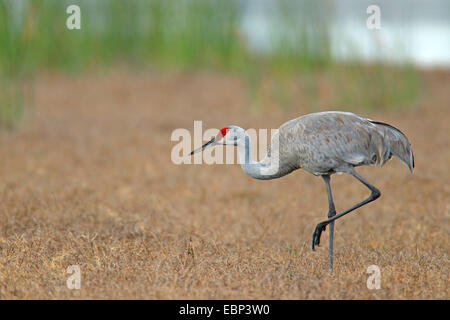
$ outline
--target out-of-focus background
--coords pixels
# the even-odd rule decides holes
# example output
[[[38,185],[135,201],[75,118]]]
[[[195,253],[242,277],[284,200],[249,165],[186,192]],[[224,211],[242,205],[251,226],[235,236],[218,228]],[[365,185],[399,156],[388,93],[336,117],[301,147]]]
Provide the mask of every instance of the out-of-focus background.
[[[374,1],[301,0],[0,0],[0,213],[0,298],[307,298],[448,298],[449,139],[448,126],[450,119],[450,2],[444,0]],[[193,120],[203,120],[204,129],[235,125],[247,128],[278,128],[283,122],[306,113],[330,109],[354,112],[395,125],[410,138],[418,165],[413,176],[395,159],[382,168],[362,168],[361,173],[382,190],[383,198],[336,224],[336,271],[330,276],[326,271],[327,236],[320,251],[310,252],[309,243],[314,226],[325,217],[327,206],[323,182],[300,171],[272,182],[254,181],[244,175],[238,166],[176,166],[170,160],[172,130],[179,128],[193,129]],[[348,177],[333,178],[337,208],[343,209],[365,196],[365,191]],[[366,288],[366,268],[373,263],[381,266],[383,279],[382,290],[371,291]],[[68,265],[80,265],[83,275],[82,290],[68,290],[65,284]],[[68,30],[66,7],[74,4],[81,8],[81,30]],[[366,10],[373,4],[380,8],[380,29],[369,29],[366,22],[375,12]]]
[[[381,29],[369,29],[366,24],[374,12],[366,9],[373,4],[369,1],[294,1],[252,0],[248,1],[192,0],[167,1],[159,0],[135,0],[126,5],[120,0],[69,1],[45,0],[30,1],[26,0],[8,1],[1,2],[0,59],[3,98],[1,120],[3,128],[16,125],[23,115],[25,106],[24,83],[35,74],[46,72],[61,72],[72,75],[98,70],[115,70],[118,65],[161,72],[177,70],[190,71],[205,70],[238,75],[243,79],[250,102],[257,104],[262,83],[268,77],[271,81],[271,90],[280,107],[292,107],[297,103],[289,89],[295,78],[299,80],[294,91],[300,91],[307,104],[314,110],[326,98],[321,90],[332,97],[333,105],[345,105],[353,109],[390,109],[414,105],[420,93],[420,77],[416,68],[450,67],[450,41],[449,2],[444,0],[420,1],[379,1]],[[69,30],[65,27],[69,14],[64,14],[70,4],[78,4],[82,9],[82,30]],[[321,80],[313,79],[320,75]]]

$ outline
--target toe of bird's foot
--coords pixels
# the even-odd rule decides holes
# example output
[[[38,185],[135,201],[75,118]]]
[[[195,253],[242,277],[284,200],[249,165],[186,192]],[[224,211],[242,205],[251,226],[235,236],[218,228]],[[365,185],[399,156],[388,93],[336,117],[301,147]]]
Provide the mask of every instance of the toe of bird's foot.
[[[321,233],[326,230],[326,223],[320,222],[322,223],[317,224],[317,225],[313,233],[312,242],[312,250],[315,250],[315,246],[317,246],[321,243],[320,242]]]

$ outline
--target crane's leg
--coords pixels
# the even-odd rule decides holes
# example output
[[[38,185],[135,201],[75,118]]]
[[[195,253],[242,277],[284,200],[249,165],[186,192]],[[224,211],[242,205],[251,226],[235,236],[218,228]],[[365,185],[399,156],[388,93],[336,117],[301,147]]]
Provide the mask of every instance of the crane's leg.
[[[321,177],[323,178],[326,185],[327,192],[328,198],[329,210],[327,215],[329,219],[336,215],[335,205],[334,205],[331,188],[330,183],[330,175],[325,175]],[[329,227],[329,271],[331,272],[333,268],[333,253],[334,231],[334,221],[331,221]]]
[[[325,230],[327,225],[339,218],[356,209],[364,205],[377,199],[381,194],[379,190],[368,182],[362,177],[352,168],[347,171],[362,183],[369,189],[371,190],[371,195],[364,200],[354,205],[348,209],[332,217],[327,220],[320,222],[316,227],[313,234],[312,247],[313,251],[315,246],[320,244],[320,239],[321,233]]]

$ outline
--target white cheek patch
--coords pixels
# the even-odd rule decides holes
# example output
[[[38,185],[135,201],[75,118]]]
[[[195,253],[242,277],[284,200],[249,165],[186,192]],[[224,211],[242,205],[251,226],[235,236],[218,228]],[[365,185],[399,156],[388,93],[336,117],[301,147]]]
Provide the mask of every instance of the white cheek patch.
[[[233,144],[234,142],[232,135],[227,135],[223,138],[224,144]]]
[[[220,137],[219,138],[218,143],[221,144],[225,144],[226,142],[226,138],[222,136]]]

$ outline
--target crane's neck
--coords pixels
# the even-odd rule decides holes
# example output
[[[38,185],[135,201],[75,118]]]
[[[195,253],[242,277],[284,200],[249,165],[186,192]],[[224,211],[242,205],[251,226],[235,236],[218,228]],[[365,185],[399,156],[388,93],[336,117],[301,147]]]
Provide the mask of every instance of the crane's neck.
[[[273,152],[269,152],[266,156],[262,161],[258,162],[252,159],[251,152],[251,141],[246,131],[238,138],[237,142],[239,161],[244,172],[250,176],[256,179],[266,180],[278,178],[284,175],[280,169],[278,153],[277,152],[275,157]]]

